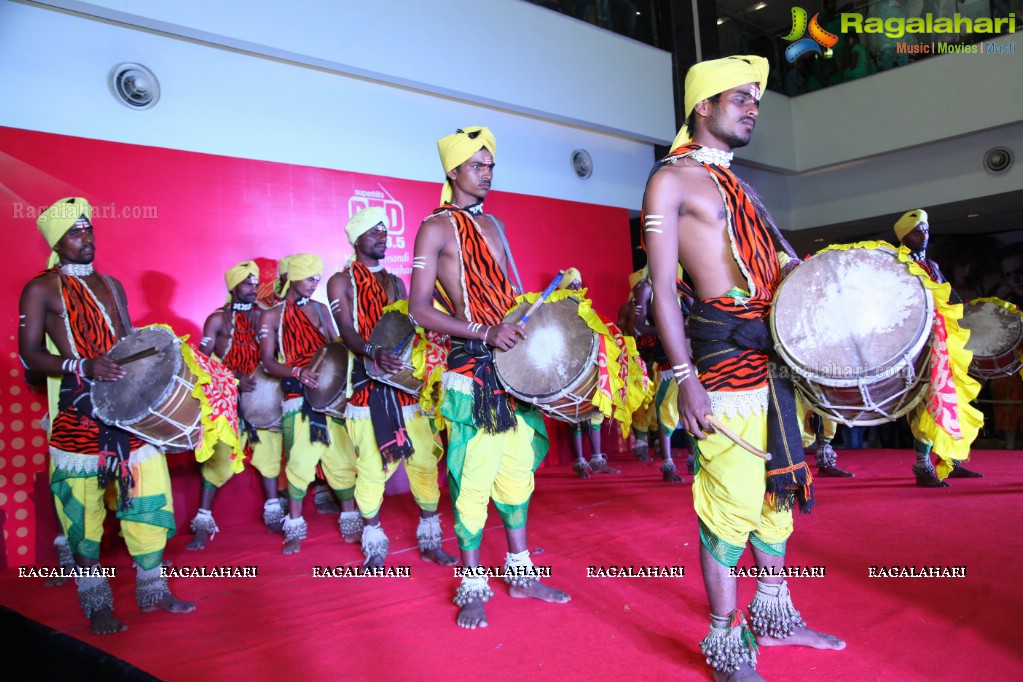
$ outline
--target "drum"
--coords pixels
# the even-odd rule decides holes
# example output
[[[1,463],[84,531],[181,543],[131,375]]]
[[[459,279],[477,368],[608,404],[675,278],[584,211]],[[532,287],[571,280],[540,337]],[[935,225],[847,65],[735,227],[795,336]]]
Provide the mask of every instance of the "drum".
[[[283,393],[280,379],[270,376],[263,371],[261,367],[258,367],[252,375],[256,382],[256,388],[250,392],[239,392],[239,415],[255,428],[280,432],[283,409]]]
[[[969,374],[982,380],[1010,376],[1017,373],[1023,366],[1021,359],[1020,347],[1023,342],[1023,321],[1020,317],[992,301],[965,302],[963,318],[959,321],[960,326],[970,330],[970,336],[965,349],[973,351],[973,359],[969,368]]]
[[[110,358],[122,363],[127,376],[114,382],[97,381],[93,383],[92,396],[95,417],[103,422],[126,430],[167,452],[180,452],[194,449],[200,445],[202,429],[200,400],[191,395],[198,380],[182,359],[182,343],[169,329],[154,326],[137,329],[116,344],[108,354]]]
[[[348,349],[339,341],[330,341],[317,350],[310,361],[309,368],[318,373],[317,388],[305,387],[306,399],[314,410],[339,418],[343,417],[347,399]]]
[[[393,374],[386,373],[369,358],[364,358],[365,367],[369,377],[403,391],[418,396],[423,386],[423,381],[414,377],[411,359],[414,345],[421,342],[406,314],[396,311],[391,311],[383,314],[372,331],[369,339],[369,343],[386,348],[393,348],[395,353],[400,357],[404,365],[403,369]]]
[[[925,285],[900,262],[894,252],[886,248],[855,248],[847,250],[830,250],[816,254],[794,269],[783,281],[776,293],[769,322],[777,353],[792,371],[793,382],[811,410],[848,426],[865,426],[891,421],[907,413],[923,398],[929,382],[929,355],[934,312],[933,300]]]
[[[566,298],[559,301],[546,303],[534,312],[526,327],[527,338],[519,341],[511,351],[495,351],[495,368],[500,382],[510,394],[519,399],[532,404],[552,418],[571,423],[578,423],[596,417],[600,412],[591,402],[597,389],[599,337],[578,314],[578,301],[573,298]],[[523,302],[506,317],[504,322],[515,323],[531,305]]]

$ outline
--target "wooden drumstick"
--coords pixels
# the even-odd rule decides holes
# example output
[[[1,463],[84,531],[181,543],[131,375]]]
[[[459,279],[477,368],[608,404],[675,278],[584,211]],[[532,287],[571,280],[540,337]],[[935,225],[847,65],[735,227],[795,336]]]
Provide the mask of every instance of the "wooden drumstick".
[[[522,317],[516,323],[519,327],[524,327],[530,317],[546,300],[550,296],[560,283],[564,275],[565,270],[560,270],[559,272],[537,300],[533,303]]]
[[[707,414],[705,420],[719,432],[747,451],[754,455],[767,461],[771,461],[772,457],[770,453],[761,450],[750,444],[733,431],[726,426],[712,414]]]
[[[137,352],[120,359],[115,360],[116,364],[123,365],[160,353],[158,349],[154,347],[151,347]]]
[[[321,364],[327,353],[324,346],[319,350],[323,351],[322,353],[318,351],[316,357],[314,357],[311,363],[306,369],[311,372],[316,373],[320,364]]]

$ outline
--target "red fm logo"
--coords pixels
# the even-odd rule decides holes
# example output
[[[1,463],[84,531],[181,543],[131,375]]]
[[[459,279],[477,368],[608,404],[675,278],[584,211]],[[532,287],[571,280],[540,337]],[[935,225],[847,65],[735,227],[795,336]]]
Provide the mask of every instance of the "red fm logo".
[[[356,194],[350,197],[348,201],[348,215],[352,216],[359,211],[371,207],[383,208],[386,214],[388,223],[388,248],[405,248],[406,244],[404,236],[405,226],[403,204],[381,187],[383,191],[375,190],[366,191],[356,190]]]
[[[806,10],[800,7],[792,7],[792,28],[790,33],[782,38],[792,43],[785,50],[786,59],[791,63],[795,62],[797,58],[809,52],[815,52],[822,55],[821,47],[829,49],[836,45],[839,40],[838,36],[822,28],[818,20],[819,14],[815,14],[808,23]],[[810,32],[808,37],[803,37],[806,31]]]

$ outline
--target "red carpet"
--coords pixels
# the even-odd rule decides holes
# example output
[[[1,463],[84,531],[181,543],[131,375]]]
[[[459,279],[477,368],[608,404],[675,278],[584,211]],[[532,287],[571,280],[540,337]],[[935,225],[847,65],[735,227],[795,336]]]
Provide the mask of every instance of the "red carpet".
[[[166,556],[178,566],[258,566],[258,578],[178,578],[170,584],[179,597],[198,603],[191,615],[139,614],[134,604],[134,574],[125,550],[115,547],[104,564],[116,566],[120,575],[112,581],[118,614],[131,629],[113,637],[91,636],[71,587],[44,588],[41,579],[19,578],[13,569],[0,574],[0,601],[5,607],[96,646],[164,680],[404,680],[557,679],[710,680],[696,645],[707,629],[707,606],[699,570],[697,530],[689,486],[660,483],[657,465],[617,460],[623,474],[578,481],[566,465],[540,470],[529,525],[535,563],[553,567],[549,584],[568,590],[574,598],[566,606],[512,599],[495,579],[487,630],[463,631],[454,625],[452,570],[420,562],[413,537],[417,513],[409,494],[387,498],[382,514],[391,542],[389,565],[411,565],[411,578],[312,578],[313,566],[361,563],[359,549],[338,539],[336,517],[307,512],[310,538],[296,557],[279,554],[280,538],[261,529],[254,481],[233,481],[220,495],[215,511],[222,531],[203,553],[186,552],[187,522],[194,508],[177,499],[180,534],[171,540]],[[1023,679],[1018,577],[1023,571],[1023,461],[1018,452],[976,452],[971,464],[987,476],[979,480],[954,480],[950,489],[928,490],[913,486],[910,451],[844,451],[839,462],[857,478],[818,480],[818,509],[798,519],[789,547],[789,566],[825,566],[826,577],[789,579],[795,603],[812,628],[842,636],[849,644],[843,653],[793,648],[762,648],[759,670],[768,680],[900,680]],[[685,565],[685,578],[586,578],[586,566]],[[966,566],[966,578],[869,578],[871,565]],[[493,513],[483,542],[483,564],[501,566],[507,545]],[[756,585],[750,577],[740,580],[740,604],[748,604]],[[449,512],[443,516],[447,551],[456,553]],[[739,566],[751,565],[748,552]]]

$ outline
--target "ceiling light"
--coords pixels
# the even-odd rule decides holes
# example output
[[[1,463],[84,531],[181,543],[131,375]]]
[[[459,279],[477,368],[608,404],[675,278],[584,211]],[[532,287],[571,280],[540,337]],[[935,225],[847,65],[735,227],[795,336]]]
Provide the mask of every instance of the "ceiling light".
[[[718,26],[722,25],[728,21],[728,19],[719,17],[716,22]]]
[[[762,1],[757,3],[750,7],[750,11],[756,11],[761,10],[767,7],[767,3]]]
[[[108,84],[112,93],[118,101],[130,108],[137,110],[144,110],[152,107],[158,102],[160,95],[160,87],[157,78],[149,69],[142,65],[134,63],[126,63],[113,66],[108,75]]]

